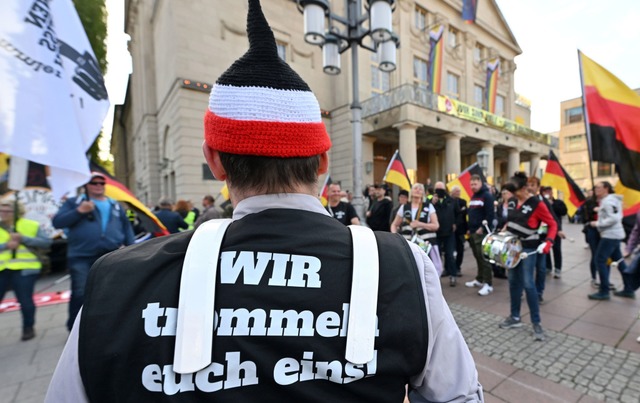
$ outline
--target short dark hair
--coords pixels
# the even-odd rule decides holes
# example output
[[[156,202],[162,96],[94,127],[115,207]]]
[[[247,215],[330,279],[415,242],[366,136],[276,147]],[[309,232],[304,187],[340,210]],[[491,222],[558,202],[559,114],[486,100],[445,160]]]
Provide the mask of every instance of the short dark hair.
[[[510,178],[509,182],[514,185],[514,189],[512,192],[516,191],[523,188],[527,186],[528,181],[528,177],[527,176],[524,172],[520,171],[515,173],[513,177]],[[507,190],[510,190],[510,187],[506,186]]]
[[[613,187],[611,183],[607,181],[604,181],[600,182],[605,189],[607,189],[608,194],[614,194],[615,192]]]
[[[477,174],[472,174],[470,178],[470,181],[478,181],[483,182],[481,176]]]
[[[215,199],[214,199],[212,195],[206,195],[202,198],[205,200],[206,200],[211,203],[214,204]]]
[[[409,197],[409,192],[405,190],[400,190],[398,196],[398,197],[400,196],[404,196]]]
[[[320,164],[320,155],[308,157],[279,158],[248,155],[242,155],[219,152],[221,163],[227,173],[227,180],[232,186],[241,191],[252,189],[260,192],[271,193],[286,193],[293,192],[298,185],[311,185],[317,183],[317,175]]]

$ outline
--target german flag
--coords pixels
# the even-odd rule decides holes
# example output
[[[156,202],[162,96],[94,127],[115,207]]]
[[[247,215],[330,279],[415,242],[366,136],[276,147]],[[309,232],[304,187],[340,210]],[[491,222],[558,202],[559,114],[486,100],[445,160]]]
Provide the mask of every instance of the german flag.
[[[564,196],[563,200],[567,207],[568,215],[571,216],[575,215],[577,209],[584,203],[586,199],[583,193],[579,187],[561,165],[555,154],[550,150],[545,172],[541,180],[541,186],[549,186],[561,192]]]
[[[169,235],[168,230],[150,210],[132,194],[128,188],[118,181],[103,168],[94,162],[90,162],[90,167],[92,172],[98,172],[102,174],[106,177],[105,195],[115,200],[127,203],[137,214],[139,220],[144,228],[155,236]]]
[[[460,197],[469,202],[473,194],[470,185],[471,175],[479,175],[484,183],[486,183],[486,179],[479,164],[476,162],[467,168],[455,179],[447,183],[447,187],[450,193],[454,186],[458,186],[461,190]]]
[[[394,184],[407,191],[410,191],[412,185],[410,180],[406,169],[404,163],[403,163],[398,150],[396,150],[387,168],[384,176],[382,181],[392,184]]]
[[[615,187],[616,194],[622,195],[623,199],[623,217],[631,216],[635,216],[640,210],[640,192],[626,187],[619,180]]]
[[[640,190],[640,128],[640,96],[627,86],[615,76],[578,50],[581,72],[583,95],[583,102],[585,106],[587,137],[592,160],[616,164],[616,169],[623,185],[631,189]]]
[[[323,185],[320,192],[320,200],[323,206],[326,207],[328,203],[328,188],[329,186],[332,182],[329,174],[327,174]]]

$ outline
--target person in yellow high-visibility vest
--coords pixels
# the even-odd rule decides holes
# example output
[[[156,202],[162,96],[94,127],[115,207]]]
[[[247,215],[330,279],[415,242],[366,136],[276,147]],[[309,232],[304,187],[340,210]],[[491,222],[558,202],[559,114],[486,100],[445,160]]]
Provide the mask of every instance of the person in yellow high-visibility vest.
[[[35,337],[34,325],[35,321],[35,305],[33,299],[34,286],[42,265],[36,254],[28,248],[48,248],[52,241],[41,230],[38,222],[23,218],[24,208],[18,201],[16,205],[14,201],[0,201],[0,300],[2,300],[9,284],[11,284],[17,299],[20,304],[23,322],[23,330],[21,340],[26,341]]]

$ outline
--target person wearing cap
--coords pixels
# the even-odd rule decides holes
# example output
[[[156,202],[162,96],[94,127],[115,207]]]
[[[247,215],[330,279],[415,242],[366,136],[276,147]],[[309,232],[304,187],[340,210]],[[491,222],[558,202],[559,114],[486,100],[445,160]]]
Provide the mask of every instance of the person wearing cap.
[[[69,304],[69,316],[66,327],[71,330],[76,317],[84,301],[85,286],[89,270],[95,261],[105,254],[124,246],[134,244],[134,236],[132,227],[125,210],[119,203],[105,195],[106,176],[99,172],[92,172],[90,181],[84,186],[85,194],[67,199],[53,218],[52,223],[55,228],[64,229],[67,237],[67,265],[71,278],[71,296]]]
[[[25,209],[21,202],[13,200],[1,200],[0,205],[0,301],[3,300],[6,291],[10,285],[19,303],[22,316],[22,333],[21,340],[26,341],[35,338],[34,322],[36,308],[33,299],[34,286],[42,267],[42,263],[32,248],[47,248],[51,245],[52,241],[40,227],[39,222],[24,218]]]
[[[88,284],[87,302],[73,330],[55,372],[45,402],[121,401],[314,402],[403,402],[408,384],[413,401],[482,402],[483,396],[472,356],[442,296],[438,277],[429,259],[399,236],[358,226],[346,227],[330,216],[317,198],[318,176],[327,172],[330,140],[320,116],[319,104],[305,82],[278,56],[274,37],[257,0],[250,0],[247,27],[250,49],[215,82],[206,114],[204,156],[216,179],[226,181],[234,208],[232,220],[210,220],[197,229],[150,240],[104,257],[93,266]],[[127,272],[127,282],[116,280]]]
[[[508,201],[508,210],[506,227],[507,231],[517,236],[521,240],[523,252],[530,255],[518,263],[516,267],[510,269],[508,277],[511,306],[510,307],[510,315],[498,326],[503,329],[518,328],[523,326],[520,315],[521,302],[523,290],[525,292],[533,329],[534,341],[544,341],[545,337],[541,324],[538,295],[534,279],[538,254],[543,256],[550,252],[557,230],[557,224],[546,205],[537,195],[531,194],[528,185],[528,178],[524,172],[517,172],[503,188],[507,189],[515,196]],[[547,232],[543,234],[538,230],[542,224],[547,225]]]

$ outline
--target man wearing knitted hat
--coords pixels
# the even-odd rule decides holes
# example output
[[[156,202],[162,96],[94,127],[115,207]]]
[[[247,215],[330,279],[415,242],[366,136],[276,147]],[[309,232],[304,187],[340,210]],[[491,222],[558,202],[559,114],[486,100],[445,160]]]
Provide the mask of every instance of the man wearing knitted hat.
[[[46,401],[144,401],[403,402],[408,384],[412,402],[468,402],[484,400],[474,361],[443,298],[437,273],[426,255],[397,235],[373,232],[361,226],[345,227],[330,216],[317,199],[318,175],[327,172],[330,141],[320,117],[318,101],[303,80],[277,56],[275,40],[257,0],[250,0],[247,30],[251,49],[222,75],[213,87],[205,120],[204,155],[215,177],[227,182],[234,207],[233,220],[208,220],[195,232],[189,231],[149,241],[97,261],[92,270],[82,315],[73,330],[50,386]],[[118,281],[127,271],[127,282]]]

